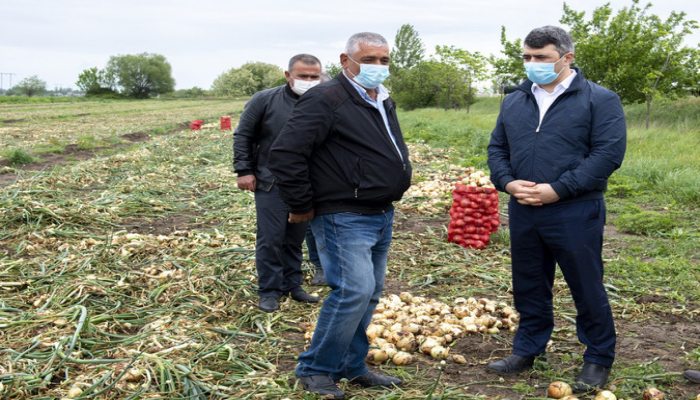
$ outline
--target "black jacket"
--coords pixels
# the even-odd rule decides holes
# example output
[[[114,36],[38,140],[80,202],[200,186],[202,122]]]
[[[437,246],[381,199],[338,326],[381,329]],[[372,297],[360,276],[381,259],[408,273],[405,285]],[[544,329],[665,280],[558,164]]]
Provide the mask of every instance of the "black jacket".
[[[395,137],[397,146],[392,141],[379,111],[366,102],[341,72],[336,78],[311,89],[301,97],[270,151],[268,167],[275,176],[282,197],[293,213],[302,214],[314,210],[316,215],[344,212],[355,212],[369,214],[377,214],[391,210],[393,201],[399,200],[410,185],[411,169],[407,147],[404,142],[396,115],[396,106],[391,97],[383,102],[392,132]]]
[[[233,145],[234,155],[233,161],[234,171],[240,176],[255,175],[257,182],[257,189],[269,191],[274,183],[274,177],[267,168],[267,158],[271,145],[286,122],[299,96],[292,91],[290,86],[288,84],[257,92],[247,103],[234,133],[234,141]]]

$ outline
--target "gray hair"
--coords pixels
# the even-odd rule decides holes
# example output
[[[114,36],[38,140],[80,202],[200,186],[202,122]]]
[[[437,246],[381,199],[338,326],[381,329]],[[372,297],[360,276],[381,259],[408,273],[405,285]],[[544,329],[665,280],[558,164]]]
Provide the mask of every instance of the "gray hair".
[[[303,54],[298,54],[292,57],[289,62],[287,72],[291,72],[293,67],[295,63],[299,61],[307,65],[314,65],[318,64],[322,68],[321,63],[319,59],[313,55],[307,54],[301,53]]]
[[[524,41],[524,45],[536,49],[540,49],[550,44],[554,45],[560,56],[563,56],[569,52],[574,53],[574,42],[572,36],[562,28],[554,26],[544,26],[542,27],[533,29],[527,36]]]
[[[349,38],[346,44],[345,50],[345,54],[352,56],[360,50],[360,43],[371,46],[378,47],[389,47],[387,40],[379,34],[370,32],[361,32],[353,35]]]

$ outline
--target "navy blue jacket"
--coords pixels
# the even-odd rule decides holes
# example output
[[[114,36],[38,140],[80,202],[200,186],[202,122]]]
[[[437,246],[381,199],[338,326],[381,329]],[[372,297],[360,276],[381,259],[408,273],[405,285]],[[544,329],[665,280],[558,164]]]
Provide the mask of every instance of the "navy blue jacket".
[[[268,167],[275,176],[281,197],[295,214],[303,214],[314,210],[316,215],[346,212],[378,214],[391,210],[393,201],[399,200],[410,185],[411,171],[408,150],[404,142],[396,114],[396,104],[391,98],[385,99],[384,104],[391,130],[396,140],[397,147],[393,143],[379,111],[365,101],[342,72],[334,79],[312,88],[300,98],[286,124],[273,144],[269,156]]]
[[[533,84],[529,79],[518,86],[516,91],[505,98],[488,147],[488,162],[492,181],[498,190],[505,191],[505,185],[514,180],[524,180],[539,183],[549,183],[562,201],[572,201],[590,199],[602,199],[609,177],[622,163],[626,147],[626,127],[623,109],[618,96],[612,91],[585,79],[580,70],[574,68],[577,73],[568,89],[558,97],[546,113],[539,127],[539,107],[531,90]]]

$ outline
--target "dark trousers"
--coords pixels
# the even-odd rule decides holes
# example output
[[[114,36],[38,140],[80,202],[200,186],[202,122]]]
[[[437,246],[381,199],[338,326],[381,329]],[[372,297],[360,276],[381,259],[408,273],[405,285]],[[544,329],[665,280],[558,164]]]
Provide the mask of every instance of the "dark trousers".
[[[557,263],[569,287],[577,310],[576,325],[579,341],[587,346],[583,360],[610,367],[615,356],[616,334],[611,310],[603,283],[602,243],[605,220],[605,204],[603,200],[589,200],[560,204],[556,203],[539,207],[522,205],[511,199],[509,206],[509,220],[511,243],[514,304],[520,315],[520,324],[515,336],[513,353],[525,357],[544,353],[554,326],[553,314],[552,289]]]
[[[305,236],[305,239],[307,246],[309,261],[313,264],[316,269],[321,269],[321,264],[316,244],[316,241],[310,225],[310,223]]]
[[[288,223],[289,208],[279,196],[278,188],[275,184],[270,191],[256,190],[255,196],[257,223],[256,254],[256,267],[258,275],[258,293],[260,297],[273,297],[278,298],[301,285],[303,277],[301,269],[302,255],[302,246],[308,223]]]

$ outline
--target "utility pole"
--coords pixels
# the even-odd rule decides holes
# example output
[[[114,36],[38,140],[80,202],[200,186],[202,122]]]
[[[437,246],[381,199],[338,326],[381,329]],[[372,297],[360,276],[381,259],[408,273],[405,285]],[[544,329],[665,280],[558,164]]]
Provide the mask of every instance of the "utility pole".
[[[9,77],[10,87],[9,85],[10,90],[12,87],[11,83],[12,79],[12,76],[16,74],[14,73],[8,73],[0,72],[0,89],[3,89],[2,78],[4,75],[8,75]]]

